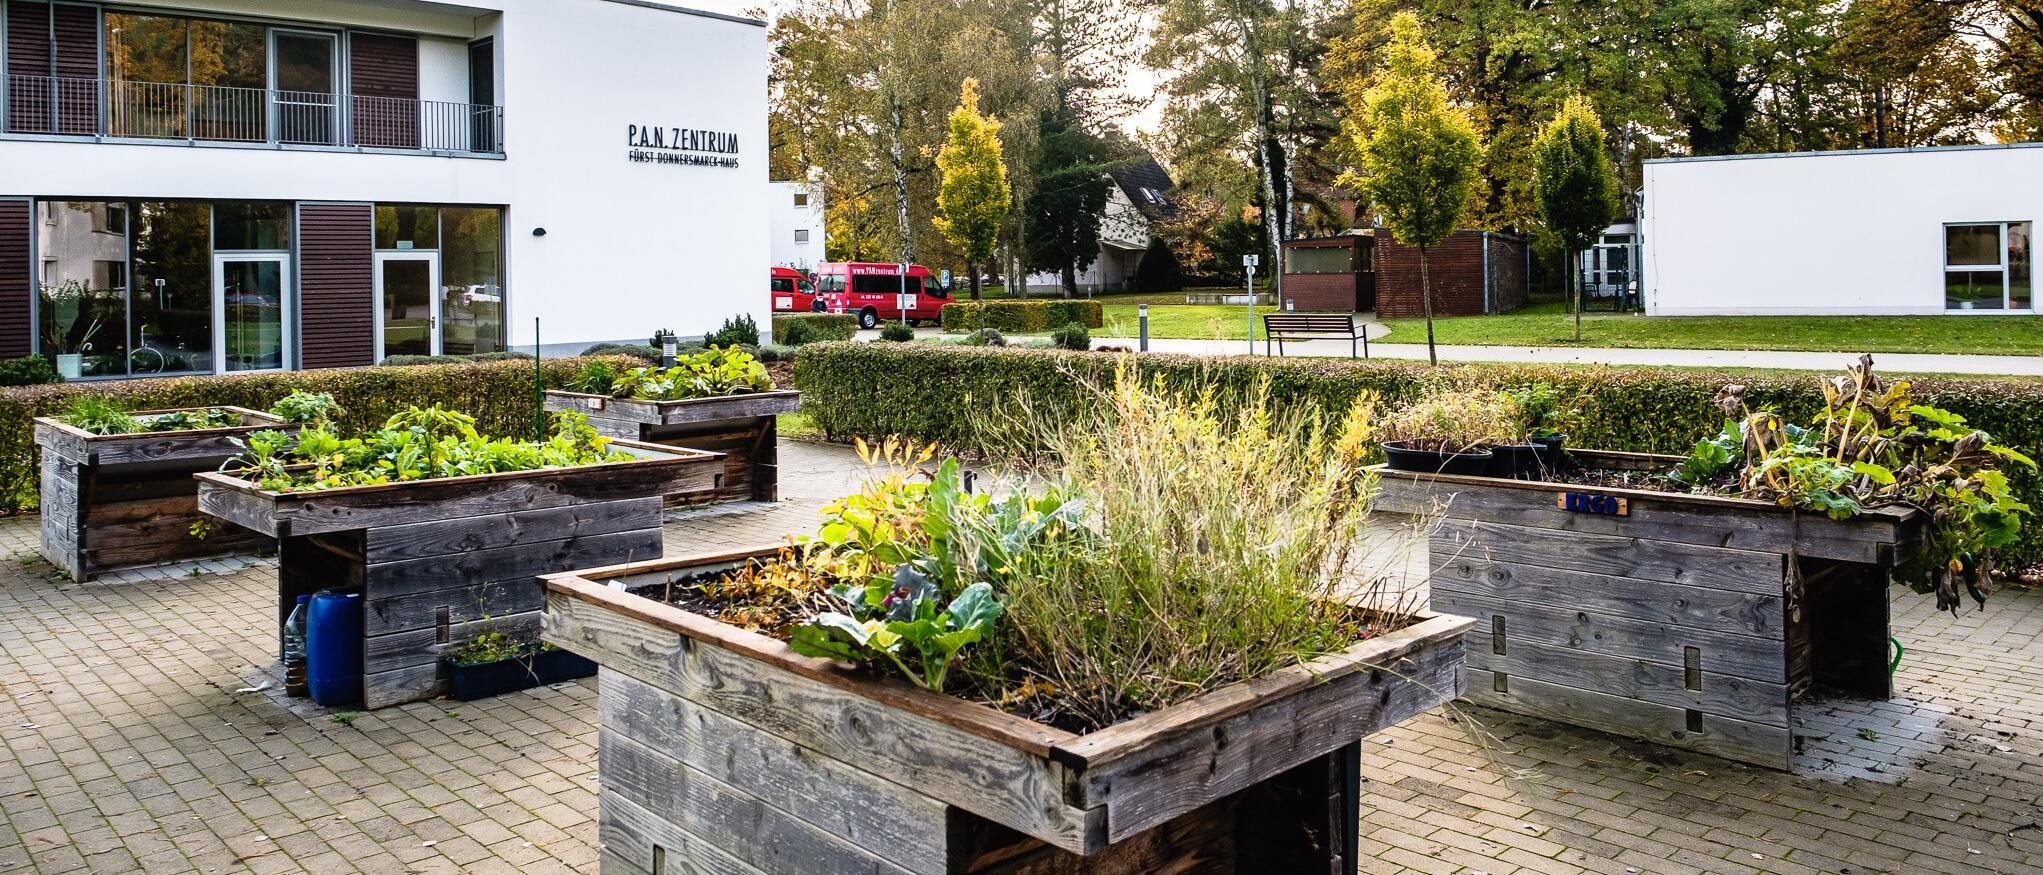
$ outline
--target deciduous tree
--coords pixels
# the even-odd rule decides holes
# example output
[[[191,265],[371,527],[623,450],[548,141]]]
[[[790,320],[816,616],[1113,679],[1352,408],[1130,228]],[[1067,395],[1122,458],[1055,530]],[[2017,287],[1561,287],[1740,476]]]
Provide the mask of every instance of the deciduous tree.
[[[1000,123],[980,113],[977,79],[963,80],[959,104],[948,119],[948,137],[935,159],[941,178],[937,199],[940,214],[932,220],[939,231],[962,252],[970,278],[971,298],[976,301],[981,297],[979,268],[991,260],[1001,226],[1012,205],[999,137]]]
[[[1594,243],[1614,219],[1617,182],[1605,145],[1603,125],[1588,101],[1580,95],[1570,95],[1554,118],[1540,131],[1532,147],[1535,159],[1534,189],[1541,217],[1547,228],[1562,241],[1567,266],[1564,273],[1570,288],[1576,341],[1581,339],[1582,292],[1574,256]]]

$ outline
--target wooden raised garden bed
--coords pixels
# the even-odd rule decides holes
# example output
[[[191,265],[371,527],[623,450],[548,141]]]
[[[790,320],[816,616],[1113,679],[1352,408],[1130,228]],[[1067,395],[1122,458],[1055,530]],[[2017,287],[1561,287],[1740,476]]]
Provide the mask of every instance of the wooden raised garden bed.
[[[668,506],[685,506],[745,500],[777,501],[777,415],[799,410],[801,393],[789,390],[758,391],[718,397],[671,401],[647,401],[549,389],[544,399],[547,411],[573,410],[587,415],[592,426],[605,436],[722,453],[726,459],[715,484],[668,496]]]
[[[1223,689],[1081,736],[976,703],[796,654],[782,642],[628,591],[733,568],[773,550],[754,550],[548,576],[544,638],[601,664],[599,745],[603,871],[635,875],[680,871],[842,873],[1355,872],[1360,739],[1454,697],[1461,687],[1463,617],[1431,616],[1342,652]]]
[[[363,668],[365,707],[376,708],[435,697],[446,689],[440,651],[491,629],[524,640],[536,637],[543,598],[540,574],[662,556],[662,495],[708,486],[723,461],[718,454],[616,440],[610,447],[638,457],[634,461],[288,493],[272,492],[223,473],[199,474],[198,506],[206,513],[277,538],[279,546],[277,622],[280,633],[297,596],[328,588],[359,587],[364,593]]]
[[[34,420],[34,440],[41,449],[40,554],[77,581],[86,581],[106,571],[265,549],[272,541],[258,532],[231,526],[217,526],[202,539],[191,532],[192,525],[205,518],[199,511],[193,473],[216,470],[241,449],[233,442],[259,430],[296,430],[274,415],[224,405],[212,408],[238,414],[241,423],[230,427],[98,436],[48,416]],[[184,411],[144,411],[133,415],[142,419]]]
[[[1813,686],[1871,700],[1888,698],[1889,571],[1906,557],[1919,533],[1919,514],[1907,509],[1874,509],[1845,521],[1747,499],[1468,476],[1423,474],[1379,468],[1381,491],[1373,506],[1383,511],[1442,517],[1429,543],[1433,610],[1478,618],[1468,637],[1468,698],[1484,705],[1780,769],[1792,768],[1795,705]],[[1670,456],[1578,451],[1570,454],[1590,468],[1667,471],[1682,460]],[[1801,571],[1798,592],[1787,590],[1790,547]]]

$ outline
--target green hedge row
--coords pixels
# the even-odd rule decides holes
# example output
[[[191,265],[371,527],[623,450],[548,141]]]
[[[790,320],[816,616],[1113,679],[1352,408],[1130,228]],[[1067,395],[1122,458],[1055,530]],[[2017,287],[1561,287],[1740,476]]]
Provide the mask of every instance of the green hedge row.
[[[772,335],[773,343],[786,346],[797,346],[807,343],[836,340],[849,340],[855,337],[858,329],[857,317],[849,314],[807,313],[803,314],[777,314],[773,316]]]
[[[990,327],[1006,333],[1046,333],[1075,322],[1090,329],[1103,327],[1103,308],[1097,300],[993,300],[978,302],[962,302],[943,305],[940,311],[941,326],[949,332],[968,332]]]
[[[345,369],[61,384],[0,389],[0,512],[11,513],[34,507],[39,477],[38,451],[33,441],[33,418],[64,413],[72,398],[88,394],[114,398],[136,410],[231,405],[264,411],[295,389],[332,393],[344,411],[340,424],[346,432],[376,428],[405,406],[438,404],[476,416],[479,430],[491,435],[529,436],[535,429],[535,363],[527,360]],[[557,389],[581,367],[582,359],[548,359],[542,365],[545,386]],[[621,367],[637,366],[636,360],[618,359]]]
[[[1571,446],[1686,455],[1697,440],[1716,433],[1724,420],[1711,401],[1728,382],[1746,385],[1749,404],[1778,410],[1792,420],[1808,420],[1823,408],[1817,375],[1760,378],[1691,371],[1511,365],[1463,365],[1434,370],[1416,364],[1328,359],[1216,359],[1147,353],[1131,358],[1144,376],[1181,384],[1205,376],[1225,390],[1243,388],[1267,374],[1276,406],[1344,410],[1360,392],[1373,391],[1394,407],[1418,395],[1430,380],[1509,389],[1540,383],[1553,387],[1567,413],[1563,425]],[[1012,409],[1015,398],[1026,396],[1037,411],[1052,415],[1093,403],[1083,394],[1080,378],[1109,384],[1120,356],[1099,353],[898,344],[828,344],[807,348],[795,367],[795,385],[803,392],[803,411],[824,434],[834,438],[904,435],[969,450],[984,443],[973,427],[974,413]],[[1979,379],[1914,380],[1918,402],[1945,408],[2034,458],[2043,458],[2043,384]],[[2028,525],[2026,542],[2013,561],[2043,563],[2043,521]],[[2009,472],[2024,500],[2043,510],[2043,485],[2032,472]]]

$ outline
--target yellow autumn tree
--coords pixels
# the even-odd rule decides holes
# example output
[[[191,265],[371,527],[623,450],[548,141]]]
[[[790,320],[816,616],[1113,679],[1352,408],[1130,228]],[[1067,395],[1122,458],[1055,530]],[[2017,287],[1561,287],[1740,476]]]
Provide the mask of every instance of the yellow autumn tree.
[[[959,104],[949,117],[947,139],[935,159],[941,178],[937,201],[939,215],[932,220],[936,228],[966,257],[972,300],[981,299],[980,267],[992,258],[1000,228],[1011,207],[1011,197],[998,135],[1002,124],[980,113],[977,79],[963,79]]]

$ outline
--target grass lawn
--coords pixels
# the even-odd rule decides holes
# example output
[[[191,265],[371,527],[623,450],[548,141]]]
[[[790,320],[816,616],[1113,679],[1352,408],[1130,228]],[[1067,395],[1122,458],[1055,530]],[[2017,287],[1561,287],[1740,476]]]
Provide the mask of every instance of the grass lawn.
[[[1139,336],[1139,304],[1150,303],[1150,336],[1159,338],[1216,339],[1242,340],[1249,327],[1246,305],[1185,305],[1183,293],[1167,295],[1123,296],[1103,299],[1104,327],[1094,332],[1097,337],[1133,338]],[[1262,314],[1277,312],[1274,306],[1257,306],[1254,332],[1257,339],[1263,338]]]
[[[2043,319],[2031,316],[1854,316],[1648,317],[1634,314],[1584,313],[1582,341],[1574,341],[1572,318],[1562,302],[1546,302],[1500,316],[1435,319],[1436,339],[1443,345],[1536,346],[1862,352],[1957,353],[2023,355],[2043,354]],[[1424,319],[1386,320],[1392,334],[1381,342],[1424,343]]]

